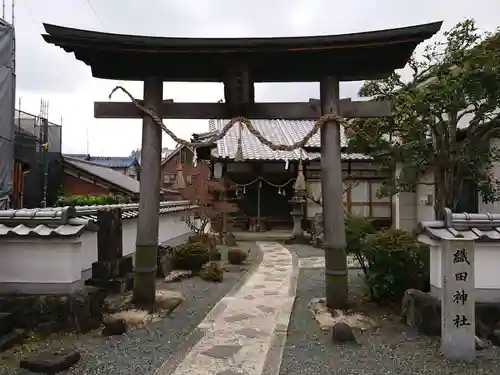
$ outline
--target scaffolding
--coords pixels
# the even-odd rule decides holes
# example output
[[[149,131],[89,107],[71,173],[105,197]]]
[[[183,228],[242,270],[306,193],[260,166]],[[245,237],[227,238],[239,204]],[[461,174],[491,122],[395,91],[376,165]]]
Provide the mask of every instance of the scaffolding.
[[[22,194],[22,206],[28,208],[50,206],[55,203],[62,181],[61,149],[62,143],[62,126],[48,121],[48,102],[41,100],[40,111],[39,115],[35,115],[16,109],[15,114],[15,138],[14,151],[15,159],[30,166],[30,171],[24,175],[24,190],[18,194]]]

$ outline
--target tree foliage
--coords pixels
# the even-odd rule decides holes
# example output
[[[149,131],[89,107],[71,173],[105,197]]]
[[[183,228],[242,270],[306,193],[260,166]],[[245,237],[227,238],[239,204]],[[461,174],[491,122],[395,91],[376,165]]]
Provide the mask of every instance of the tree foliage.
[[[191,214],[186,219],[186,223],[196,235],[201,236],[206,233],[207,226],[214,220],[218,220],[222,221],[223,216],[230,218],[229,214],[238,211],[237,205],[226,201],[221,198],[224,188],[223,184],[215,180],[205,180],[198,177],[182,191],[182,197],[189,202],[189,210]]]
[[[500,135],[500,33],[479,33],[472,19],[461,22],[444,34],[444,39],[427,46],[420,56],[412,56],[407,67],[411,74],[407,80],[402,73],[395,72],[386,79],[365,82],[359,93],[361,97],[392,101],[393,119],[365,119],[355,121],[349,131],[349,151],[371,155],[376,162],[395,170],[397,165],[403,165],[402,172],[386,181],[380,195],[387,195],[402,191],[412,191],[426,172],[433,172],[436,185],[436,196],[435,207],[438,212],[444,207],[455,208],[464,181],[471,180],[477,183],[485,201],[494,201],[500,198],[498,182],[491,172],[491,163],[499,159],[499,151],[494,147],[489,147],[491,139]]]

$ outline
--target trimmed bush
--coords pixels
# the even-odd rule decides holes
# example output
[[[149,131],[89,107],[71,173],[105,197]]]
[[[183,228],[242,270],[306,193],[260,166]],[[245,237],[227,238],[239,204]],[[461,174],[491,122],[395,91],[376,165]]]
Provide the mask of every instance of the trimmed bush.
[[[346,246],[346,253],[354,255],[361,267],[366,277],[368,271],[365,264],[366,262],[366,258],[364,254],[364,241],[367,235],[370,234],[376,233],[376,229],[373,225],[371,220],[361,216],[349,215],[345,215],[345,222]]]
[[[237,265],[243,264],[246,260],[248,256],[247,252],[238,248],[232,248],[228,250],[228,261],[230,264]]]
[[[411,288],[423,290],[427,288],[429,277],[429,247],[418,242],[417,237],[405,231],[394,229],[390,229],[372,234],[367,234],[363,241],[363,255],[368,260],[367,280],[373,299],[381,301],[400,301],[407,289]]]
[[[201,269],[202,266],[210,260],[210,253],[209,249],[205,244],[193,242],[194,243],[188,243],[175,247],[172,252],[172,265],[174,269],[197,271]]]
[[[223,280],[223,276],[224,272],[222,268],[219,263],[215,262],[210,262],[204,265],[203,265],[199,275],[203,280],[207,281],[218,282],[222,282]]]

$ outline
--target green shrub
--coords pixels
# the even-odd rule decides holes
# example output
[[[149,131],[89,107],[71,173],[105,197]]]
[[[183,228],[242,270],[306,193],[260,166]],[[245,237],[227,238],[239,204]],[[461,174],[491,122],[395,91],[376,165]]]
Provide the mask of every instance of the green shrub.
[[[376,233],[376,230],[371,221],[364,217],[352,215],[345,215],[345,222],[346,246],[346,253],[354,255],[356,259],[360,264],[366,277],[368,271],[365,265],[366,259],[364,253],[364,241],[367,235],[370,234]]]
[[[128,203],[129,201],[127,198],[109,195],[104,196],[80,195],[76,195],[74,196],[59,196],[57,200],[55,205],[59,207],[72,206],[102,205]]]
[[[243,264],[246,260],[248,256],[247,252],[238,248],[232,248],[228,250],[228,261],[230,264],[237,265]]]
[[[202,266],[199,276],[204,280],[207,281],[218,282],[222,282],[223,280],[223,276],[224,272],[222,268],[219,263],[215,262],[210,262]]]
[[[382,301],[400,301],[403,296],[405,291],[410,288],[421,289],[425,289],[429,279],[429,250],[428,246],[418,242],[416,237],[410,233],[396,229],[390,229],[372,234],[368,234],[363,241],[363,253],[368,262],[367,281],[373,298]]]
[[[172,252],[172,265],[174,269],[197,271],[200,270],[205,263],[209,262],[210,258],[210,253],[209,248],[205,245],[201,243],[188,243],[175,247]]]

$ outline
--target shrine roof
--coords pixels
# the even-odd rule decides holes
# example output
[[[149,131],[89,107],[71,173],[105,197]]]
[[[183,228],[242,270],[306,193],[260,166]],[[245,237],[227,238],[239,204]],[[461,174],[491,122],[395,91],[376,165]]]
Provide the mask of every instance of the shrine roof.
[[[452,213],[450,209],[445,209],[443,216],[443,220],[429,221],[423,221],[419,222],[418,234],[425,235],[433,240],[450,240],[463,238],[468,239],[472,239],[478,241],[500,241],[500,214],[480,213],[482,214]]]
[[[315,121],[297,120],[253,120],[252,125],[266,138],[275,144],[285,144],[289,145],[301,139],[313,128]],[[320,152],[309,152],[302,149],[298,149],[291,151],[274,151],[267,146],[263,144],[243,126],[241,126],[241,132],[243,156],[245,160],[278,160],[282,161],[293,160],[320,160]],[[229,130],[225,137],[218,141],[212,152],[212,157],[219,159],[234,159],[240,135],[240,128],[237,124]],[[229,120],[210,120],[209,125],[210,133],[199,135],[198,139],[203,140],[220,131]],[[368,160],[371,158],[362,154],[342,153],[342,160]],[[320,133],[318,132],[311,138],[306,146],[314,148],[320,148]],[[347,147],[347,139],[344,133],[344,129],[341,125],[341,147]]]
[[[93,76],[98,78],[128,80],[142,80],[147,76],[156,76],[166,81],[221,82],[229,68],[243,64],[247,65],[252,78],[255,82],[319,81],[322,76],[335,75],[343,81],[380,78],[389,75],[393,70],[404,67],[416,46],[439,31],[442,21],[410,27],[339,35],[295,37],[255,38],[174,38],[114,34],[76,29],[48,24],[44,24],[46,34],[42,35],[46,42],[60,47],[91,67]]]

